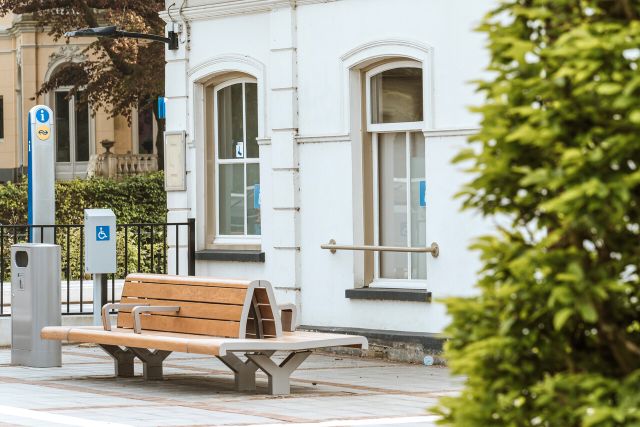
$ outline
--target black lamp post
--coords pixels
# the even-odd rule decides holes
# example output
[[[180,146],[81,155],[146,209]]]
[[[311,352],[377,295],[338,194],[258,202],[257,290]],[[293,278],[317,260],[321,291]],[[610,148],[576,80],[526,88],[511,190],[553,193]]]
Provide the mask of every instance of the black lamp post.
[[[87,28],[64,33],[66,37],[96,37],[119,38],[129,38],[151,40],[166,43],[169,50],[178,50],[178,34],[173,31],[168,31],[168,37],[158,35],[138,33],[119,30],[116,26],[106,26],[102,27]]]

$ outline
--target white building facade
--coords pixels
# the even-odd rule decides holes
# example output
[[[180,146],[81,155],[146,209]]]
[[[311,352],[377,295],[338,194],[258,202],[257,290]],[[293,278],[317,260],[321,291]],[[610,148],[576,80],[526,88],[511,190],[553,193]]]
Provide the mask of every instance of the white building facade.
[[[470,81],[480,78],[487,63],[483,37],[472,30],[492,5],[492,0],[184,0],[184,4],[168,2],[163,18],[180,33],[180,49],[166,53],[167,132],[186,131],[186,191],[168,191],[169,222],[196,218],[196,275],[270,280],[280,303],[295,302],[300,310],[300,323],[309,327],[412,333],[418,335],[439,334],[448,322],[441,298],[472,293],[479,262],[468,248],[473,238],[488,230],[486,222],[473,213],[460,211],[461,202],[453,196],[470,177],[451,161],[478,127],[478,119],[467,108],[481,103]],[[339,245],[366,245],[380,247],[429,247],[435,241],[441,254],[375,251],[329,250],[320,247],[332,240]]]

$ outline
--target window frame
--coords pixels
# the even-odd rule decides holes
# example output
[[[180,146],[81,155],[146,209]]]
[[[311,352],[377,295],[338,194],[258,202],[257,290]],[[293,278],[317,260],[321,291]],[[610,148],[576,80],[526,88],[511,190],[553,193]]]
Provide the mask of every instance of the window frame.
[[[425,124],[424,117],[426,112],[425,107],[424,86],[425,88],[424,75],[424,69],[423,64],[417,61],[409,60],[401,60],[399,61],[394,61],[377,66],[366,72],[365,76],[366,86],[365,100],[366,110],[366,119],[367,131],[371,133],[376,132],[381,133],[386,132],[421,131],[424,129]],[[416,68],[422,70],[423,74],[423,120],[415,122],[381,123],[373,123],[371,106],[372,92],[371,81],[373,77],[383,72],[399,68]]]
[[[56,135],[55,148],[56,159],[55,164],[60,165],[71,166],[74,177],[76,165],[88,165],[92,156],[95,152],[93,119],[91,105],[87,103],[88,115],[88,149],[89,159],[80,161],[76,160],[77,147],[76,128],[77,112],[75,108],[76,102],[76,94],[67,100],[69,109],[69,161],[57,161],[58,143],[57,133]],[[57,115],[56,94],[62,92],[70,93],[71,87],[63,86],[52,91],[51,102],[52,109],[54,116],[53,118],[55,123]]]
[[[246,157],[247,152],[246,129],[247,125],[246,118],[246,83],[257,84],[256,78],[244,77],[237,77],[226,80],[212,87],[212,99],[213,129],[212,142],[214,170],[214,192],[215,232],[212,244],[215,246],[220,245],[245,245],[260,246],[262,242],[262,234],[258,235],[247,235],[247,229],[248,216],[247,213],[247,191],[246,187],[247,171],[247,165],[254,164],[260,165],[260,157],[250,158]],[[241,159],[220,159],[219,154],[219,150],[218,131],[219,127],[218,118],[218,92],[236,84],[242,84],[243,139],[245,156]],[[220,177],[219,179],[220,165],[226,164],[240,164],[244,165],[244,189],[243,193],[244,201],[244,213],[243,217],[244,235],[225,235],[220,233]]]
[[[423,133],[425,125],[425,117],[428,113],[427,108],[427,99],[424,93],[425,87],[425,73],[424,64],[418,61],[404,59],[388,62],[368,70],[365,74],[365,87],[366,131],[370,137],[371,144],[372,178],[373,184],[372,188],[373,220],[373,245],[380,246],[380,212],[379,135],[385,133],[405,133],[405,139],[406,197],[407,203],[407,232],[406,245],[410,248],[411,232],[411,187],[410,148],[412,133]],[[422,121],[412,122],[384,123],[372,123],[372,88],[371,79],[382,72],[398,68],[418,68],[422,70],[423,79],[422,84],[423,114]],[[412,253],[407,252],[407,279],[380,278],[381,252],[377,251],[373,254],[373,277],[368,286],[373,287],[396,288],[417,288],[422,289],[426,288],[427,279],[412,279]],[[426,181],[426,140],[424,146],[425,169],[424,176]],[[423,208],[427,211],[427,205]]]

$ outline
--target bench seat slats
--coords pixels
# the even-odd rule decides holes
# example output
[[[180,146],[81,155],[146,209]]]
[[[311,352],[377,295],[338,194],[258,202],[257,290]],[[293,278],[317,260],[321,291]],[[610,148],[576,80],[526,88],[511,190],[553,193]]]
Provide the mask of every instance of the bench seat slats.
[[[127,281],[145,283],[158,283],[179,284],[199,286],[223,287],[234,288],[246,288],[250,285],[250,281],[210,278],[206,277],[165,275],[132,273],[127,276]]]
[[[173,307],[181,307],[178,311],[167,312],[155,311],[139,313],[141,322],[136,331],[149,330],[183,333],[190,333],[214,336],[242,338],[250,336],[258,339],[280,336],[282,332],[278,310],[270,283],[266,281],[249,281],[187,276],[175,276],[133,273],[127,276],[121,298],[121,304],[133,304],[142,306]],[[122,308],[118,313],[117,325],[121,328],[132,328],[134,324],[131,308]],[[235,322],[230,324],[224,322]]]
[[[188,334],[203,335],[222,337],[238,337],[239,333],[240,323],[232,321],[223,320],[198,319],[166,315],[154,315],[144,314],[140,317],[142,330],[173,332]],[[119,313],[118,320],[118,328],[124,328],[128,329],[133,327],[133,319],[131,313]]]
[[[145,331],[141,334],[134,334],[132,330],[118,328],[111,331],[105,331],[98,327],[45,327],[40,334],[43,339],[61,340],[71,342],[84,342],[128,346],[148,348],[162,350],[213,355],[223,355],[230,351],[258,351],[273,350],[292,351],[337,346],[351,346],[365,349],[368,347],[366,338],[359,336],[342,335],[326,333],[306,332],[284,332],[281,338],[257,339],[239,339],[210,337],[199,335],[149,331]]]
[[[146,304],[156,306],[180,306],[180,310],[179,315],[182,317],[218,320],[231,320],[238,321],[242,314],[242,305],[234,305],[211,303],[207,303],[189,302],[173,300],[165,300],[146,298],[141,298],[123,297],[120,303],[129,304]],[[169,313],[153,313],[157,315],[172,315]],[[122,309],[121,312],[131,312],[131,309]]]
[[[159,299],[179,301],[205,302],[212,302],[242,305],[245,300],[247,289],[240,288],[236,289],[209,287],[156,283],[147,283],[125,282],[122,295],[128,297],[151,297],[155,299]]]

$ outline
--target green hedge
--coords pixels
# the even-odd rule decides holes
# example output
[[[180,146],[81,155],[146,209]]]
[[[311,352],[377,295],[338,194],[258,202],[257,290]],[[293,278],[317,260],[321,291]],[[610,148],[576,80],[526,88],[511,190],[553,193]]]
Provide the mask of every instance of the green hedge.
[[[61,181],[56,183],[56,224],[83,224],[83,209],[94,208],[111,208],[117,216],[118,223],[147,222],[166,222],[166,194],[163,187],[163,172],[149,174],[134,176],[118,181],[108,179],[96,178],[83,180]],[[18,184],[9,183],[0,186],[0,224],[27,224],[27,186],[25,182]]]
[[[111,208],[116,215],[118,224],[135,223],[166,223],[166,194],[163,187],[163,173],[159,172],[153,174],[134,176],[118,181],[99,178],[56,182],[56,224],[83,224],[84,209],[93,208]],[[120,226],[116,234],[118,266],[117,277],[124,277],[125,271],[162,272],[164,265],[165,243],[165,231],[163,227],[156,227],[152,233],[150,227],[143,227],[138,238],[137,228],[130,229],[126,236],[124,231]],[[27,187],[26,183],[0,185],[0,224],[27,224]],[[81,242],[81,228],[71,228],[67,233],[67,229],[60,229],[56,234],[55,242],[61,246],[62,256],[62,277],[77,280],[82,275],[81,254],[83,250]],[[21,227],[14,236],[13,229],[5,229],[2,236],[4,250],[0,255],[0,262],[4,263],[4,280],[9,280],[10,276],[9,252],[11,244],[28,241],[27,227]],[[128,247],[129,256],[125,263],[125,243]],[[140,269],[138,265],[138,245],[140,245]],[[175,229],[168,229],[169,233]]]

